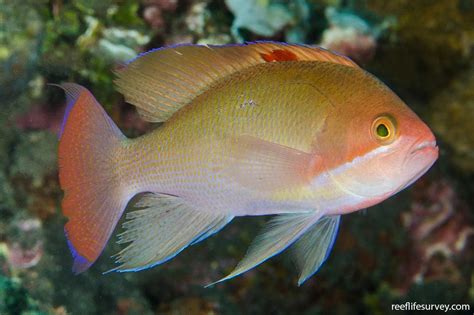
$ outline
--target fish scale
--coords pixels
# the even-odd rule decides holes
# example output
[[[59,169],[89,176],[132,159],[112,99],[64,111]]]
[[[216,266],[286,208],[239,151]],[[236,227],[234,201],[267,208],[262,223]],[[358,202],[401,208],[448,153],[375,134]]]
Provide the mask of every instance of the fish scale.
[[[211,207],[219,211],[230,211],[234,216],[249,211],[245,206],[251,203],[252,197],[259,198],[258,194],[244,187],[240,189],[223,171],[231,162],[226,151],[226,140],[243,135],[249,135],[263,139],[273,141],[307,151],[311,151],[311,141],[307,136],[307,130],[313,130],[316,134],[324,118],[314,103],[320,103],[321,113],[324,109],[324,100],[318,100],[297,92],[295,89],[312,89],[305,82],[297,83],[296,87],[286,84],[295,76],[300,73],[300,69],[292,69],[291,64],[266,64],[238,74],[239,78],[230,78],[231,84],[224,83],[198,97],[188,106],[184,108],[162,127],[141,138],[134,141],[132,145],[142,149],[127,148],[124,152],[125,157],[120,157],[119,161],[128,161],[127,152],[137,152],[155,146],[155,150],[148,150],[136,161],[137,165],[125,167],[124,177],[130,177],[129,169],[136,169],[136,174],[132,175],[136,187],[146,184],[147,190],[179,195],[193,203],[198,203],[193,198],[212,200],[212,204],[204,205],[202,211],[207,211]],[[283,77],[273,82],[271,87],[262,90],[257,87],[270,77]],[[256,105],[244,107],[240,106],[250,98]],[[164,143],[163,139],[169,139],[166,144],[156,147],[156,143]],[[317,72],[318,64],[315,69],[304,69],[308,72]],[[235,199],[242,200],[240,208]],[[232,121],[233,129],[227,127]],[[196,172],[205,176],[195,176]],[[191,123],[196,128],[189,128]],[[261,71],[267,71],[267,76]]]

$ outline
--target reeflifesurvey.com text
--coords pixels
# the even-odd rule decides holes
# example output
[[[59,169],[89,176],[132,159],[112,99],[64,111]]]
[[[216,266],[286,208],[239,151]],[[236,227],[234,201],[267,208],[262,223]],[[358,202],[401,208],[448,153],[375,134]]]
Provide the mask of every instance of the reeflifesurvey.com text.
[[[470,311],[472,307],[468,304],[434,304],[436,303],[430,304],[425,303],[410,302],[391,304],[391,310],[394,311],[442,311],[446,312],[459,311]]]

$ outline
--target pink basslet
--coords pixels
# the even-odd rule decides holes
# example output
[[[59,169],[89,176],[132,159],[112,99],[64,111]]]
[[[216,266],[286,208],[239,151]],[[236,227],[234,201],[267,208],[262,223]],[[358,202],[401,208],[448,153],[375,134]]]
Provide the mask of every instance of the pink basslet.
[[[128,213],[117,241],[128,245],[115,256],[118,266],[110,270],[122,272],[142,270],[170,260],[188,246],[195,244],[218,232],[236,216],[273,215],[268,224],[252,244],[245,256],[231,273],[217,282],[227,280],[243,273],[291,246],[299,269],[299,285],[315,273],[327,258],[335,241],[341,214],[353,212],[380,202],[411,184],[431,167],[438,155],[435,139],[429,128],[387,87],[348,58],[317,47],[268,42],[259,42],[243,45],[219,46],[184,45],[154,50],[139,56],[117,71],[116,85],[127,101],[135,106],[143,120],[164,123],[151,132],[135,139],[126,138],[89,91],[73,82],[63,84],[68,104],[59,145],[60,184],[65,194],[62,204],[63,213],[68,218],[65,231],[74,260],[74,273],[84,272],[97,260],[111,236],[129,201],[139,195],[133,210]]]

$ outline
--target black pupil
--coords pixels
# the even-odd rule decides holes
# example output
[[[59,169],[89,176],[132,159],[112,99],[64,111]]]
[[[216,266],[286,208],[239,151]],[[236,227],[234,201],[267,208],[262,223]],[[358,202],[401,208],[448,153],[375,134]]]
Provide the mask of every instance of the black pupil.
[[[387,137],[389,135],[389,131],[385,124],[379,124],[377,127],[376,131],[378,136],[383,137]]]

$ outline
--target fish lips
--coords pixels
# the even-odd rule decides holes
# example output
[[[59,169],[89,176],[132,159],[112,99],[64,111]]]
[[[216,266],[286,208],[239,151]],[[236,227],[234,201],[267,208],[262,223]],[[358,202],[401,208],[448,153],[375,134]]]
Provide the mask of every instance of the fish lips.
[[[412,173],[409,180],[396,191],[402,190],[414,183],[418,179],[430,169],[437,159],[439,155],[439,149],[437,145],[435,140],[429,140],[416,143],[413,147],[409,152],[404,162],[402,171]]]
[[[435,160],[438,158],[439,150],[435,140],[431,140],[429,141],[424,141],[418,144],[411,150],[410,154],[411,156],[417,154],[424,154],[432,156]]]

